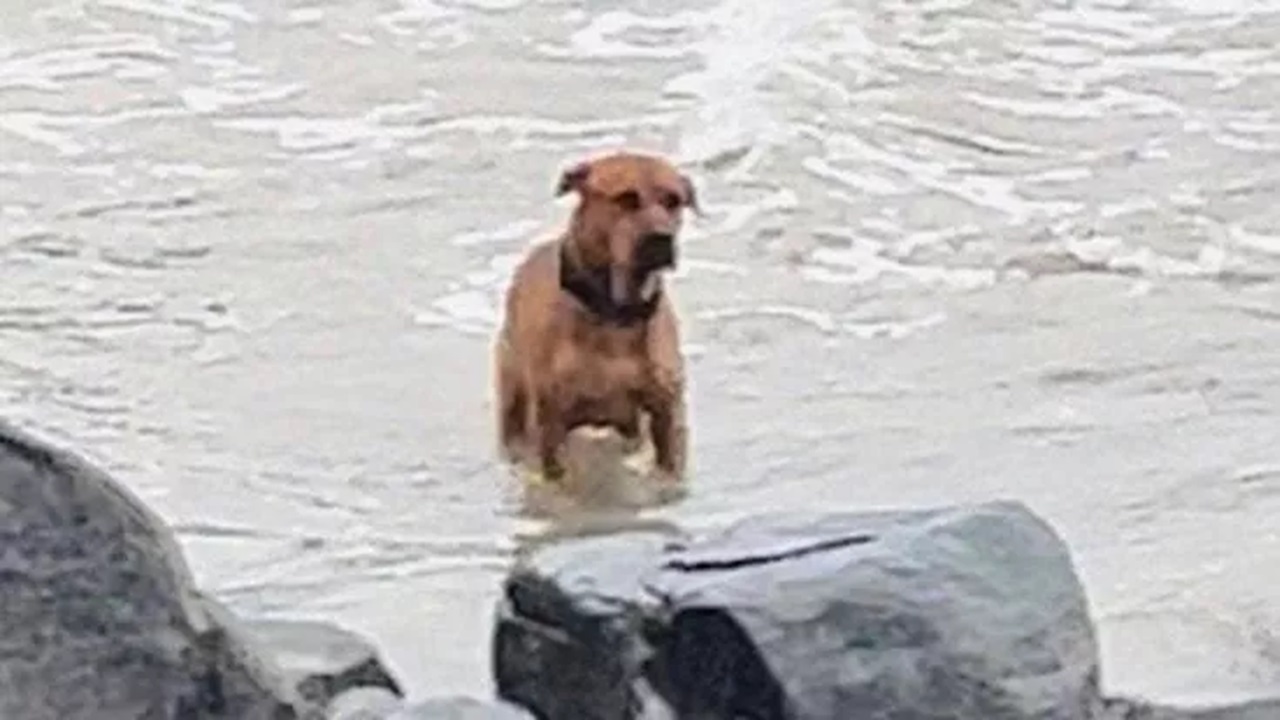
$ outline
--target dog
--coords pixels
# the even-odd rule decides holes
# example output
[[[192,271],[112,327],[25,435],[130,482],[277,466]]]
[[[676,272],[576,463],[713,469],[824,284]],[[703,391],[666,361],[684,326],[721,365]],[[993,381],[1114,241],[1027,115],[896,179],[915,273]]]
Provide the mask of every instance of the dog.
[[[555,197],[576,193],[577,202],[562,236],[534,245],[515,269],[506,292],[503,319],[494,344],[494,376],[499,452],[511,462],[528,452],[549,481],[561,481],[565,472],[561,452],[570,431],[582,426],[611,427],[634,447],[641,440],[642,414],[647,417],[656,473],[661,480],[673,482],[684,478],[688,451],[684,369],[676,314],[664,286],[663,275],[677,267],[677,246],[684,210],[700,213],[695,187],[670,161],[655,155],[618,151],[571,165],[560,174]]]

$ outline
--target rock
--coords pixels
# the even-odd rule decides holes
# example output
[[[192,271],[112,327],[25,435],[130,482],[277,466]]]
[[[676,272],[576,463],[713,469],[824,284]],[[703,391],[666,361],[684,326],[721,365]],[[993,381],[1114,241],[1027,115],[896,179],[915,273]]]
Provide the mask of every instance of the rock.
[[[656,533],[633,533],[569,541],[536,549],[506,581],[493,638],[493,673],[499,696],[553,720],[609,720],[671,718],[787,720],[842,720],[849,718],[919,720],[1087,720],[1100,712],[1097,649],[1085,599],[1066,548],[1050,528],[1018,503],[1000,502],[932,511],[760,516],[683,547]]]
[[[498,697],[526,708],[539,717],[558,720],[619,720],[643,717],[636,685],[643,683],[640,666],[649,650],[644,637],[644,624],[659,613],[657,608],[644,605],[657,602],[642,586],[644,576],[660,566],[671,541],[664,534],[640,531],[573,539],[539,545],[505,582],[492,639],[492,669]]]
[[[427,700],[402,709],[385,720],[535,720],[532,716],[522,709],[501,702],[485,701],[464,697],[446,697]]]
[[[311,673],[320,670],[319,680],[307,681],[301,664],[285,662],[286,671],[273,663],[288,651],[263,647],[263,639],[299,648],[307,644],[276,626],[257,624],[255,634],[218,603],[199,592],[171,531],[128,490],[80,458],[0,421],[0,717],[28,720],[72,720],[108,718],[181,718],[185,720],[322,718],[325,692],[310,692],[318,685],[336,687],[363,677],[386,683],[360,663],[339,671],[345,662],[369,659],[369,649],[326,656],[309,645]]]
[[[402,697],[383,687],[367,686],[350,689],[335,697],[330,703],[327,710],[327,720],[385,720],[397,712],[402,704]]]
[[[305,699],[326,706],[332,698],[354,688],[382,688],[398,698],[403,696],[403,691],[382,662],[376,649],[371,642],[352,632],[327,622],[300,620],[245,620],[241,624],[257,641],[270,660]]]

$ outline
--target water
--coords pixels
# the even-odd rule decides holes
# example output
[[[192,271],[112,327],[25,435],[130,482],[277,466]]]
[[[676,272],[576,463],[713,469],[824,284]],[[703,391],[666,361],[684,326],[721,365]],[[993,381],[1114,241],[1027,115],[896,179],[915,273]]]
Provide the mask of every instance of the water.
[[[675,291],[690,360],[694,485],[690,498],[649,515],[697,528],[762,508],[915,506],[998,497],[1022,498],[1069,539],[1101,624],[1109,686],[1122,691],[1228,691],[1280,682],[1280,587],[1268,577],[1280,557],[1274,518],[1280,510],[1280,204],[1280,7],[1273,2],[880,0],[618,2],[427,0],[297,3],[163,0],[7,1],[0,43],[0,394],[7,415],[78,448],[122,477],[178,527],[201,582],[243,612],[331,617],[376,636],[415,693],[485,692],[490,603],[520,533],[533,532],[493,455],[487,349],[505,276],[530,239],[555,230],[567,207],[550,196],[560,166],[621,142],[677,155],[697,179],[707,216],[692,220]]]

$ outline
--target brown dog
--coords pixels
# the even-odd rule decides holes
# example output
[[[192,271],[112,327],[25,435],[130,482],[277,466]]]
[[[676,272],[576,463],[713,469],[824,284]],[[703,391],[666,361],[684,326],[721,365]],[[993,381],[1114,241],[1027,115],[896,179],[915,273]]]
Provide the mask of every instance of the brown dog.
[[[641,410],[647,415],[657,471],[666,479],[675,480],[684,476],[687,452],[683,367],[676,316],[660,275],[677,264],[676,243],[685,207],[698,211],[694,186],[672,164],[658,157],[619,151],[564,170],[555,195],[577,192],[579,200],[563,237],[536,245],[514,272],[506,297],[504,320],[495,344],[495,383],[499,442],[504,455],[513,461],[522,450],[535,452],[547,480],[559,480],[565,471],[559,453],[570,431],[583,425],[610,426],[631,442],[639,439]]]

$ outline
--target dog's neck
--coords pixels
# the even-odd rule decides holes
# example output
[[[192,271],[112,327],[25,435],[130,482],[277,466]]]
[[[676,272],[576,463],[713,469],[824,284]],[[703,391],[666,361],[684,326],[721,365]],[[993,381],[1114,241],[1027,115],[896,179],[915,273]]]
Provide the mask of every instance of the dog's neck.
[[[633,327],[646,323],[656,312],[662,297],[661,284],[646,298],[636,302],[618,303],[609,294],[607,280],[598,273],[593,273],[581,267],[562,244],[559,259],[559,281],[561,289],[573,297],[593,316],[605,324],[621,327]],[[655,276],[650,282],[659,282]]]

